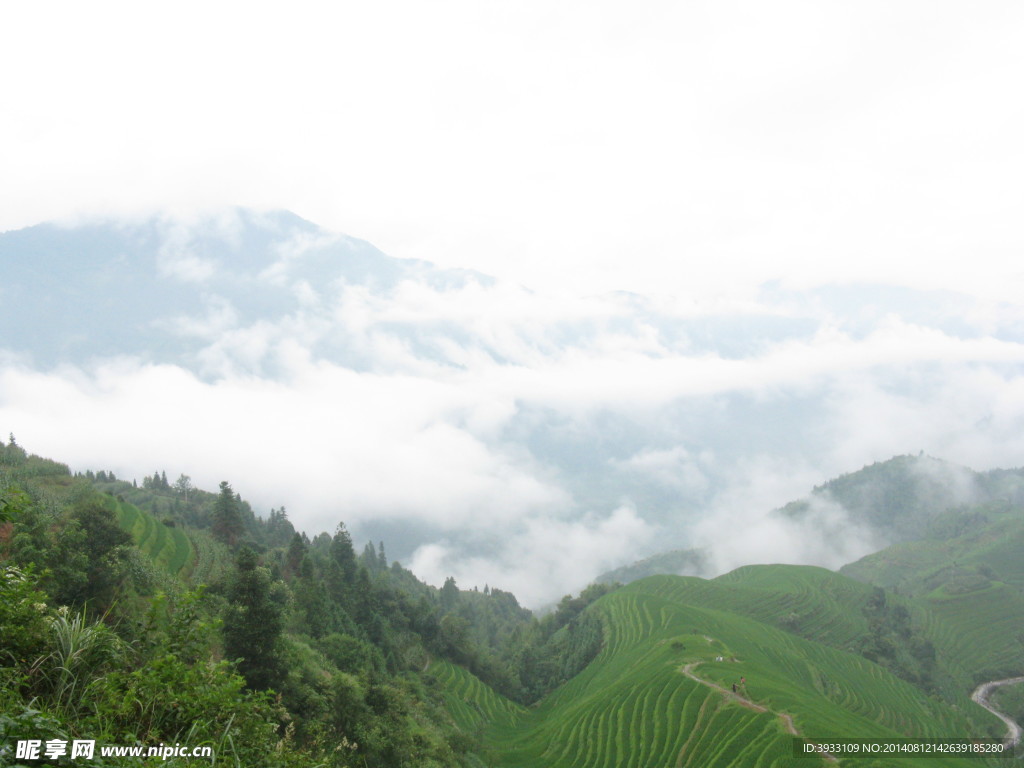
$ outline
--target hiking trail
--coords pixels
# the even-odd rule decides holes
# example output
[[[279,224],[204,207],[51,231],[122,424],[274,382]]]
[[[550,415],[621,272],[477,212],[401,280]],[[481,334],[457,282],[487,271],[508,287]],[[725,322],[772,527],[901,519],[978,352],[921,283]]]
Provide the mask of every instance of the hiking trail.
[[[698,677],[693,673],[693,669],[700,664],[704,663],[702,659],[684,665],[680,670],[686,676],[700,684],[718,691],[725,697],[751,710],[758,712],[775,714],[782,722],[786,731],[793,736],[804,738],[803,734],[796,728],[791,715],[783,712],[777,712],[757,703],[714,682]],[[831,762],[838,762],[834,756],[826,754],[822,756]]]

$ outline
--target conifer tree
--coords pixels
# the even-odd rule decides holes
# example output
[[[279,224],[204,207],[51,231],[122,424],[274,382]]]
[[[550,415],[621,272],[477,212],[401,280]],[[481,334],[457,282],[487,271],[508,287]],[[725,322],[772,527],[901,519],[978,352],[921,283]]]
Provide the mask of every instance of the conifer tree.
[[[450,576],[446,578],[440,593],[441,604],[447,610],[452,610],[455,606],[459,599],[459,590],[454,578]]]
[[[292,537],[285,558],[285,566],[284,570],[287,577],[291,577],[300,573],[301,566],[307,547],[302,537],[299,533],[295,533]]]
[[[287,599],[287,591],[282,582],[273,583],[268,569],[258,566],[257,556],[249,547],[242,547],[237,558],[237,575],[228,595],[229,601],[223,626],[225,653],[230,660],[240,660],[237,667],[251,688],[259,690],[279,687],[285,672],[279,646],[284,624],[284,610]]]
[[[221,481],[220,486],[220,491],[214,506],[212,532],[217,539],[233,548],[238,544],[242,531],[242,522],[238,504],[234,491],[227,481]]]
[[[375,573],[379,570],[376,550],[371,541],[367,542],[360,556],[360,560],[363,566],[369,571]]]
[[[344,524],[339,523],[331,543],[331,557],[340,567],[346,582],[350,583],[355,579],[357,568],[356,557],[351,537]]]

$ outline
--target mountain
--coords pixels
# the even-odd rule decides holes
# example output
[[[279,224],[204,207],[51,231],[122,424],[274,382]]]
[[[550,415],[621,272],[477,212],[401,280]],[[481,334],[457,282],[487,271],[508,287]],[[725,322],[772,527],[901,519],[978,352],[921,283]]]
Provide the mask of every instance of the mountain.
[[[768,513],[768,518],[820,530],[822,510],[830,512],[841,521],[834,533],[857,537],[869,542],[872,550],[914,552],[915,546],[885,549],[891,545],[922,540],[946,540],[970,531],[974,537],[992,537],[979,529],[997,514],[994,510],[1024,507],[1024,469],[1002,469],[980,472],[923,454],[896,456],[837,477],[813,488],[807,497],[793,501]],[[712,553],[706,550],[671,550],[602,574],[599,580],[629,582],[648,575],[665,574],[695,575],[708,573],[712,568]],[[894,573],[884,577],[876,572],[874,581],[890,588],[901,582]],[[880,553],[863,558],[865,564],[884,560],[886,556]],[[925,559],[933,563],[938,553],[929,550]],[[853,565],[847,565],[843,572],[860,573]]]
[[[854,524],[861,526],[882,541],[888,543],[918,539],[942,531],[944,525],[956,524],[957,511],[998,499],[1017,504],[1024,503],[1024,470],[1004,470],[982,473],[922,454],[917,456],[898,456],[883,462],[877,462],[856,472],[843,475],[813,489],[809,498],[788,504],[776,513],[800,520],[816,501],[837,503],[846,511]]]
[[[150,362],[183,364],[199,372],[217,372],[216,363],[260,371],[272,363],[251,349],[246,357],[240,348],[216,344],[219,336],[275,328],[283,339],[290,335],[312,344],[314,353],[359,369],[370,364],[333,328],[318,334],[312,326],[329,324],[334,301],[347,289],[386,292],[405,280],[436,288],[458,287],[470,279],[487,283],[485,276],[435,268],[425,262],[389,258],[367,242],[327,232],[289,212],[260,213],[239,208],[212,218],[189,222],[157,218],[134,222],[93,223],[72,227],[45,224],[0,234],[0,335],[7,348],[46,368],[61,363],[81,364],[106,356],[136,356]]]
[[[627,584],[649,576],[666,574],[685,575],[699,575],[708,571],[711,566],[707,553],[696,548],[686,550],[674,550],[650,556],[628,565],[613,569],[598,576],[595,581],[602,583],[618,583]]]

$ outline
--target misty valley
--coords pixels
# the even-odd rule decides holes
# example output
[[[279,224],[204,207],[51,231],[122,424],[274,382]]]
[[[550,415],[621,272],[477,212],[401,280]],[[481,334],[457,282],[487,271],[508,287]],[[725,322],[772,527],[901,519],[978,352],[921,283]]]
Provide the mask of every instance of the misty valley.
[[[231,209],[214,216],[44,224],[1,234],[0,238],[0,494],[0,765],[215,765],[288,767],[729,768],[829,765],[1001,765],[1017,745],[1024,708],[1024,476],[1020,462],[1018,326],[1011,306],[981,306],[957,292],[850,283],[805,288],[768,280],[740,299],[697,301],[619,291],[585,296],[536,290],[477,272],[387,256],[365,241],[330,232],[289,212]]]
[[[853,757],[834,754],[796,756],[794,744],[822,744],[844,739],[919,746],[954,739],[1009,748],[1008,724],[1024,715],[1024,687],[1007,684],[970,696],[982,683],[1020,678],[1024,663],[1024,469],[977,472],[924,456],[900,456],[833,479],[766,515],[800,518],[826,499],[886,546],[835,571],[813,566],[750,564],[709,579],[688,575],[706,565],[701,552],[669,552],[617,569],[545,610],[531,612],[498,585],[426,584],[388,555],[385,541],[357,546],[342,520],[329,532],[296,531],[284,506],[259,515],[227,480],[216,490],[198,489],[184,473],[172,482],[164,470],[131,482],[105,470],[72,472],[64,463],[28,453],[13,436],[0,447],[1,674],[0,759],[4,765],[49,764],[17,759],[14,744],[33,739],[57,744],[84,737],[101,743],[210,745],[219,763],[290,766],[750,766],[826,764]],[[976,765],[988,758],[952,753],[919,758],[927,765]],[[855,764],[889,765],[885,754],[860,755]],[[192,758],[170,757],[166,764],[201,764]],[[88,763],[118,766],[118,757]]]

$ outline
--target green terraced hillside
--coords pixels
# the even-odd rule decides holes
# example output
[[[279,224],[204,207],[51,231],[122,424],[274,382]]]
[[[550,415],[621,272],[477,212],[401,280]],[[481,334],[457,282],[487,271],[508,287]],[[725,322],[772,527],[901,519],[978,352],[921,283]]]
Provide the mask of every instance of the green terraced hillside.
[[[725,610],[764,622],[812,640],[845,650],[851,649],[868,628],[862,612],[872,593],[871,587],[822,568],[810,566],[745,566],[713,580],[662,578],[652,579],[647,588],[678,602]]]
[[[195,555],[191,541],[182,529],[165,525],[150,514],[128,503],[107,496],[108,503],[116,514],[120,527],[130,533],[136,546],[156,564],[173,576],[186,575],[194,565]]]
[[[843,567],[840,572],[859,580],[889,588],[896,588],[907,594],[922,595],[947,584],[947,590],[966,592],[975,589],[986,581],[997,580],[1024,588],[1024,509],[1008,505],[986,505],[958,511],[955,528],[951,519],[949,529],[920,540],[896,544]]]
[[[975,523],[947,538],[933,538],[891,546],[842,568],[841,573],[868,583],[894,589],[911,598],[918,609],[915,615],[936,647],[944,664],[967,683],[1021,674],[1024,670],[1024,551],[1024,520],[1020,508],[1007,505],[1003,508],[985,507],[964,512]]]
[[[965,700],[959,710],[930,697],[863,657],[803,638],[735,610],[762,611],[768,619],[784,608],[804,612],[824,636],[844,637],[855,631],[857,620],[844,615],[842,607],[849,599],[860,599],[862,586],[826,571],[775,566],[768,570],[740,572],[718,583],[668,576],[644,579],[603,597],[587,610],[599,613],[606,629],[602,652],[585,670],[529,710],[503,699],[463,669],[435,663],[433,671],[442,682],[452,717],[479,736],[483,764],[524,768],[623,768],[629,766],[699,766],[703,768],[753,766],[814,766],[820,761],[792,758],[793,733],[812,738],[996,735],[1002,727],[991,715]],[[754,605],[772,593],[769,583],[790,585],[776,600],[777,609]],[[927,760],[929,766],[979,765],[968,760]],[[809,586],[823,580],[833,591],[817,590]],[[902,760],[895,764],[909,766],[924,761]],[[731,685],[747,679],[734,696]]]
[[[711,581],[695,578],[657,577],[647,580],[647,588],[676,601],[733,612],[840,650],[857,651],[859,639],[869,630],[864,610],[874,592],[871,586],[825,569],[808,566],[745,566]],[[934,646],[943,696],[951,703],[962,706],[969,691],[980,682],[1024,673],[1024,595],[1016,585],[986,580],[967,590],[959,588],[960,582],[945,582],[918,597],[888,594],[888,601],[906,608],[914,628]],[[1017,547],[1012,537],[1003,537],[998,545],[986,538],[981,553]],[[905,549],[911,545],[899,545],[890,549]]]

